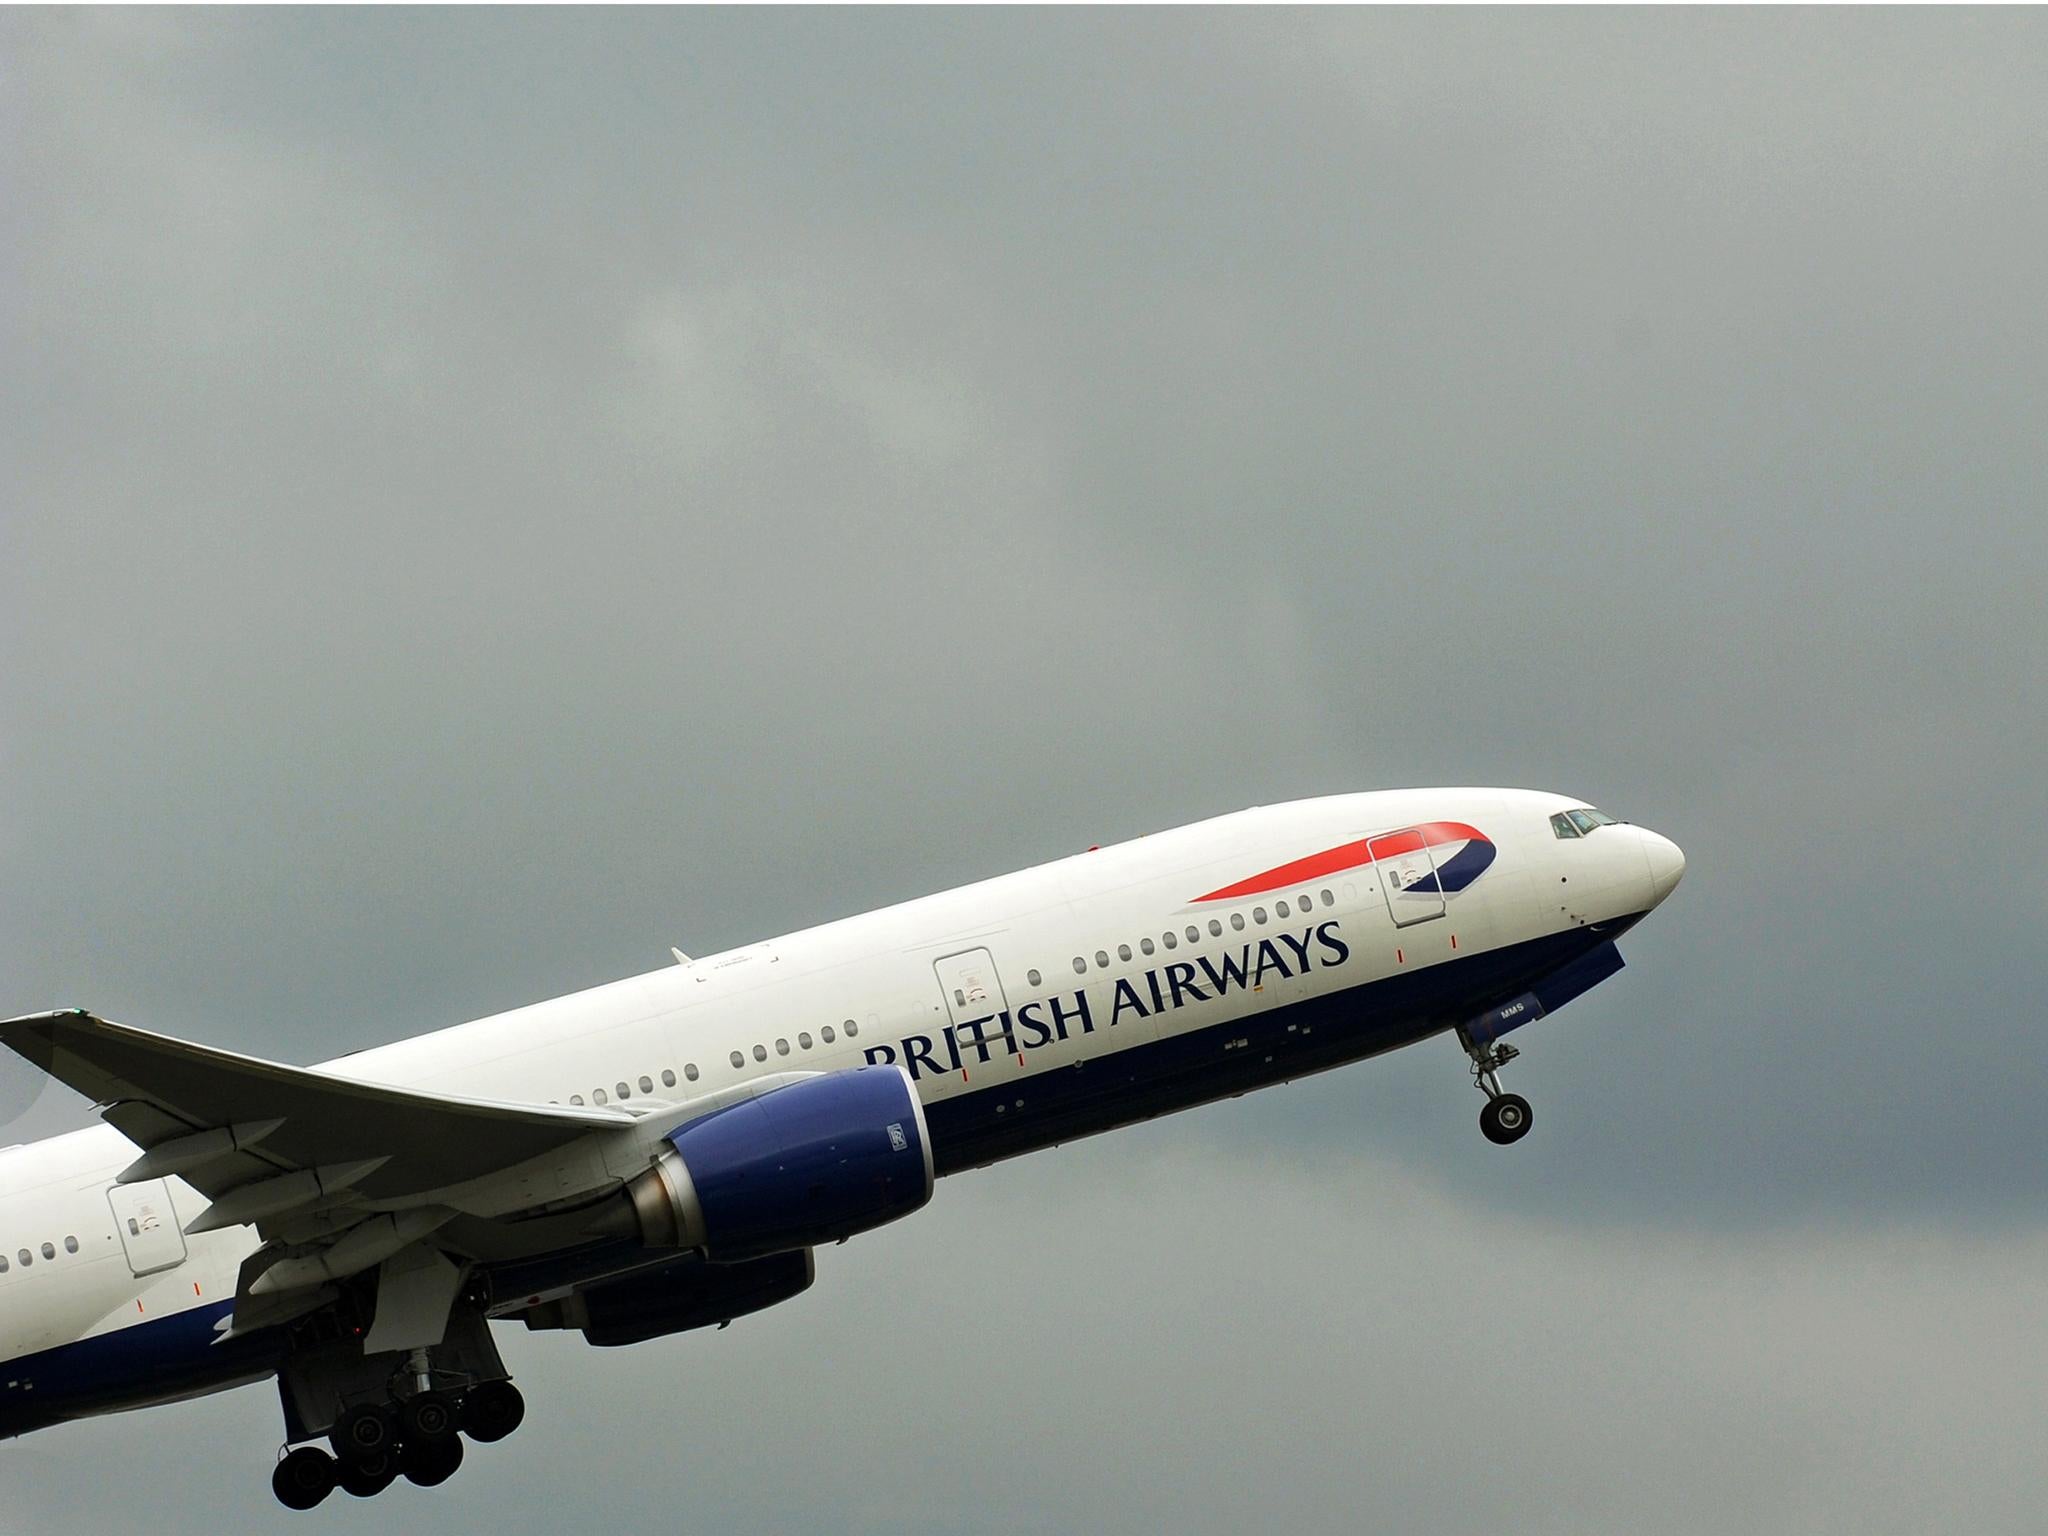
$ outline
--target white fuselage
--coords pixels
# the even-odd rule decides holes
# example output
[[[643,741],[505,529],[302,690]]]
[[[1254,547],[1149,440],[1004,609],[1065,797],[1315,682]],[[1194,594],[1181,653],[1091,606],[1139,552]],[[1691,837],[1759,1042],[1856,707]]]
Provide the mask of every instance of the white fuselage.
[[[345,1057],[320,1068],[339,1077],[508,1101],[623,1105],[656,1113],[764,1076],[898,1060],[913,1073],[942,1173],[1374,1053],[1442,1030],[1506,998],[1652,908],[1677,880],[1676,850],[1653,834],[1617,824],[1569,841],[1554,833],[1549,817],[1581,802],[1517,790],[1435,789],[1336,796],[1254,809],[1127,842]],[[104,1125],[0,1153],[0,1393],[63,1392],[48,1352],[233,1299],[238,1267],[258,1241],[250,1227],[182,1235],[206,1200],[178,1179],[146,1210],[113,1181],[137,1149]],[[1416,871],[1341,854],[1376,834],[1421,824],[1464,825],[1494,852],[1469,885],[1417,900],[1395,889]]]

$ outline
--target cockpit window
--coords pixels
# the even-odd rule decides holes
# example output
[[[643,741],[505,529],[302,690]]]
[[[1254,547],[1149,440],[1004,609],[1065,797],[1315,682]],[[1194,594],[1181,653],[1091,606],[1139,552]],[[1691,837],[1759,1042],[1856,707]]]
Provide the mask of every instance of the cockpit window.
[[[1602,826],[1618,824],[1616,819],[1590,807],[1582,807],[1555,814],[1549,818],[1555,835],[1559,840],[1585,836]]]

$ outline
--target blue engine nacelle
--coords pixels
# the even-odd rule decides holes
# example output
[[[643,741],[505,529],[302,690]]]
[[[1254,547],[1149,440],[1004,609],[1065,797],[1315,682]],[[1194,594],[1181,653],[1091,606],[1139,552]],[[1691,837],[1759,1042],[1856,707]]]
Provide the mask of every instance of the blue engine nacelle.
[[[933,1190],[933,1163],[921,1104],[903,1067],[878,1063],[808,1077],[713,1111],[668,1133],[653,1166],[626,1188],[639,1238],[649,1246],[700,1250],[714,1262],[735,1262],[835,1242],[911,1213],[926,1204]]]

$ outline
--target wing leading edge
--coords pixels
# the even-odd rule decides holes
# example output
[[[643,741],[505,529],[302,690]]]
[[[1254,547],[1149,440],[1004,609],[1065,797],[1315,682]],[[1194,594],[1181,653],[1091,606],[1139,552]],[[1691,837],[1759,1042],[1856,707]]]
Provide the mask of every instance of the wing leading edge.
[[[70,1010],[0,1020],[0,1042],[100,1105],[101,1116],[137,1144],[143,1154],[122,1177],[145,1178],[175,1173],[216,1202],[217,1211],[201,1214],[194,1229],[255,1222],[343,1199],[391,1208],[557,1153],[585,1137],[634,1124],[635,1117],[620,1111],[471,1099],[349,1079],[185,1042]]]

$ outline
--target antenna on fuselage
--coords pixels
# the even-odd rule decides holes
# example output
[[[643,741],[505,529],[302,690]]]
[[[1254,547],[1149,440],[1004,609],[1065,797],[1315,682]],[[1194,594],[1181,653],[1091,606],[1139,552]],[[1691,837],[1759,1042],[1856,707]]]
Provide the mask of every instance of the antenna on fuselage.
[[[692,963],[691,958],[678,948],[671,946],[670,952],[678,965],[686,966]]]

